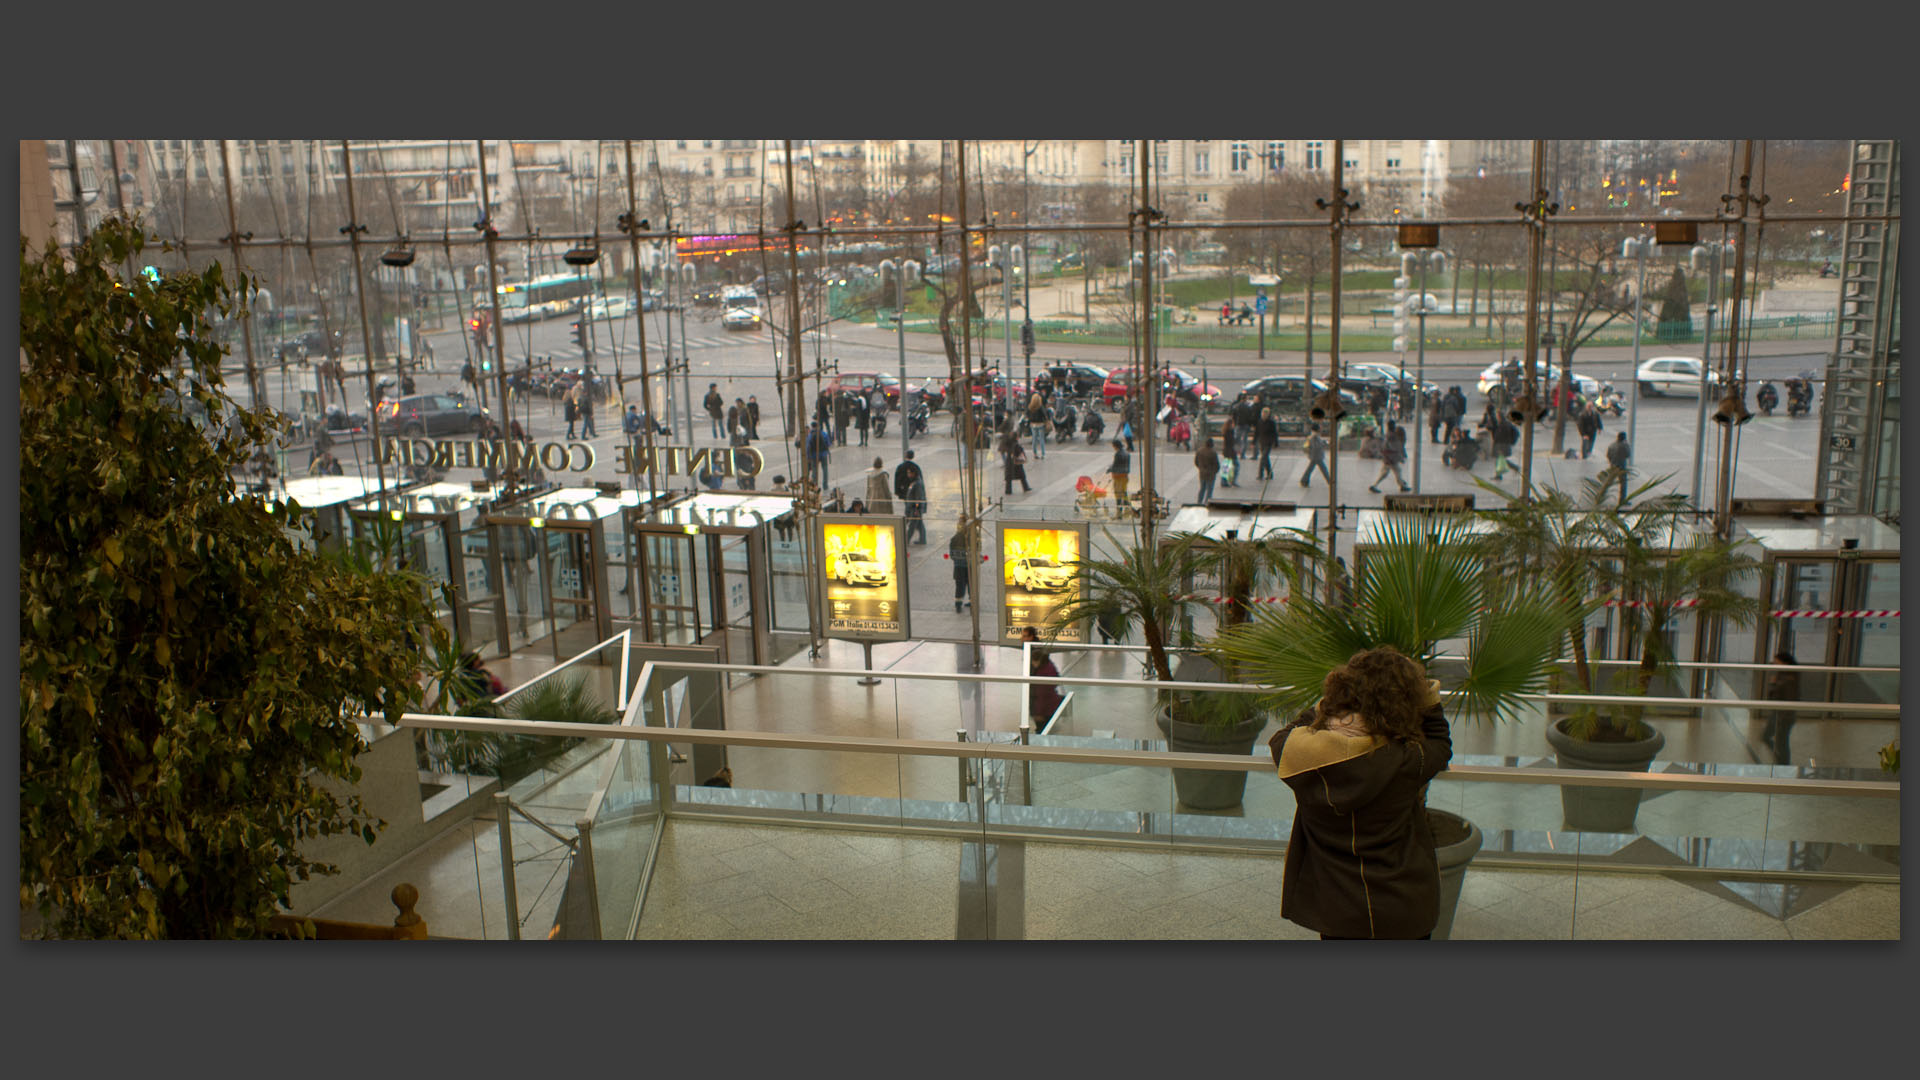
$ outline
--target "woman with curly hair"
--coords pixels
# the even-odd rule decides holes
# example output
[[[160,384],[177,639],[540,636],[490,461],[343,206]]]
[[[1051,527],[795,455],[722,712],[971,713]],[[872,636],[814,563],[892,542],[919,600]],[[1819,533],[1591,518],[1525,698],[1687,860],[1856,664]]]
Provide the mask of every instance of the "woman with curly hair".
[[[1269,744],[1281,778],[1296,794],[1297,809],[1283,871],[1282,917],[1321,934],[1322,938],[1430,938],[1439,914],[1439,878],[1434,841],[1425,812],[1425,788],[1451,757],[1450,733],[1440,705],[1438,682],[1427,679],[1421,666],[1390,646],[1361,651],[1325,678],[1322,700],[1273,737]]]

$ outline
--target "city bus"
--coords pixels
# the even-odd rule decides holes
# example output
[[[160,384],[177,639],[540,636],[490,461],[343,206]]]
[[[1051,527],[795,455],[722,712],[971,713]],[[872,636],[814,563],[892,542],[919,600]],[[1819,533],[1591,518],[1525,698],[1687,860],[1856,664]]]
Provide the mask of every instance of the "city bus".
[[[596,296],[597,288],[593,279],[583,274],[546,275],[529,281],[501,283],[497,289],[501,318],[506,322],[530,321],[571,313]],[[488,303],[485,292],[475,293],[473,301],[476,310],[486,310]]]

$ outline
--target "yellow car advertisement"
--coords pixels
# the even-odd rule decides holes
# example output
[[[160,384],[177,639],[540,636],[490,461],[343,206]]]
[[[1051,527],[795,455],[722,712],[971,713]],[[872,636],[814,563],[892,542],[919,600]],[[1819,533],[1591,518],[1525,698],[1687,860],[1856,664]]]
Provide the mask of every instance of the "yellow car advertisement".
[[[1085,548],[1087,538],[1084,526],[1062,526],[1058,524],[1003,522],[1000,527],[1002,640],[1018,641],[1023,627],[1032,626],[1045,638],[1072,643],[1085,642],[1085,627],[1081,622],[1055,628],[1052,621],[1057,611],[1080,593],[1073,571]]]
[[[902,524],[899,518],[821,515],[820,522],[820,569],[826,636],[857,640],[903,640],[907,635],[905,571],[899,542]]]

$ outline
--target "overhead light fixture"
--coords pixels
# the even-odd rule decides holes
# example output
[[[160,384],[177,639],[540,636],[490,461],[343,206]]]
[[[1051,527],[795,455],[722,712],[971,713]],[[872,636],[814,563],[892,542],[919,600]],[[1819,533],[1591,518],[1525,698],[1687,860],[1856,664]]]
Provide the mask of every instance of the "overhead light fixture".
[[[1345,416],[1345,407],[1337,393],[1330,389],[1316,397],[1309,411],[1310,417],[1315,420],[1338,420]]]
[[[1434,224],[1403,224],[1398,227],[1398,245],[1404,249],[1429,249],[1439,247],[1439,226]]]
[[[1715,423],[1725,426],[1736,426],[1743,425],[1751,419],[1752,414],[1745,405],[1743,395],[1730,391],[1720,400],[1712,418]]]
[[[1699,230],[1697,222],[1683,221],[1656,221],[1654,225],[1655,243],[1663,245],[1691,245],[1698,242]]]
[[[597,263],[600,258],[600,251],[597,245],[589,244],[570,249],[563,256],[564,263],[575,266],[588,266]]]
[[[403,268],[411,265],[415,260],[415,252],[411,245],[402,243],[388,249],[380,255],[381,263],[387,266],[397,268]]]

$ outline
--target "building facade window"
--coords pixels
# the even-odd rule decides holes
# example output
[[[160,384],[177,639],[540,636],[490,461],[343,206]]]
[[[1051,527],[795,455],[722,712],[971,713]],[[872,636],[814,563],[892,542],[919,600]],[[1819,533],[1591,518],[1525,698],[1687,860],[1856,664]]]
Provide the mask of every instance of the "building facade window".
[[[1250,142],[1246,141],[1236,141],[1232,143],[1230,154],[1230,172],[1245,172],[1249,165],[1251,160]]]
[[[1210,203],[1209,193],[1205,192],[1198,192],[1195,196],[1195,202],[1202,204]]]
[[[1304,167],[1309,170],[1318,171],[1324,169],[1324,157],[1323,142],[1310,141],[1306,143]]]
[[[1205,149],[1197,149],[1194,154],[1194,172],[1201,174],[1210,173],[1210,152]]]
[[[1285,164],[1285,152],[1284,143],[1276,141],[1269,141],[1266,146],[1265,155],[1267,169],[1271,172],[1278,172],[1284,170]]]
[[[1388,158],[1385,164],[1388,169],[1397,169],[1401,167],[1401,159],[1395,158]]]

